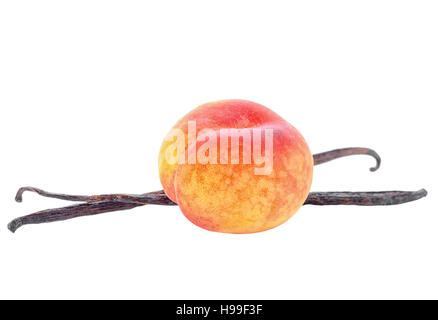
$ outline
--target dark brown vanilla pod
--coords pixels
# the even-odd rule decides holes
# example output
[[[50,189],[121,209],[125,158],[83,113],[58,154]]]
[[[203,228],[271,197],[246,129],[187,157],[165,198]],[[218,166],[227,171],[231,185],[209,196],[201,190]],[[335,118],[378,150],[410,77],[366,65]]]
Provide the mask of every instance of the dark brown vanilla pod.
[[[172,206],[178,205],[170,200],[163,191],[149,193],[138,195],[128,195],[118,194],[101,196],[110,198],[113,197],[117,200],[76,200],[79,199],[92,199],[97,196],[73,196],[49,193],[39,189],[26,187],[19,190],[20,196],[24,189],[33,191],[38,190],[40,195],[61,199],[76,201],[88,201],[84,203],[60,208],[43,210],[29,215],[17,218],[12,221],[8,224],[8,229],[13,233],[20,227],[27,224],[34,224],[61,221],[78,217],[98,214],[108,212],[125,210],[149,204]],[[425,188],[418,191],[394,191],[372,192],[310,192],[308,197],[303,205],[349,205],[372,206],[379,206],[400,204],[417,200],[427,195]]]
[[[168,197],[163,190],[141,194],[114,194],[92,195],[88,196],[82,195],[73,195],[54,193],[48,192],[38,188],[30,187],[23,187],[18,190],[15,199],[18,202],[22,202],[24,192],[34,192],[42,196],[52,198],[71,201],[84,202],[80,204],[59,208],[43,210],[32,214],[17,218],[12,221],[8,224],[8,229],[13,233],[20,227],[27,224],[35,224],[59,221],[85,216],[94,215],[107,212],[126,210],[149,204],[158,205],[174,206],[178,205]],[[400,204],[417,200],[426,196],[428,192],[424,189],[416,191],[390,191],[368,192],[310,192],[306,200],[303,205],[348,205],[371,206],[383,206]],[[365,148],[347,148],[343,149],[339,149],[313,155],[315,165],[321,164],[344,156],[363,154],[369,155],[375,158],[377,163],[375,167],[371,168],[372,172],[379,168],[381,160],[379,156],[375,151]]]
[[[373,149],[354,147],[347,148],[337,149],[313,155],[314,165],[320,164],[336,159],[352,155],[369,155],[373,157],[376,161],[376,166],[369,169],[373,172],[379,169],[381,163],[381,159],[379,155]]]
[[[303,205],[319,205],[323,206],[328,205],[347,205],[370,206],[384,206],[401,204],[421,199],[427,195],[427,192],[424,188],[417,191],[390,191],[368,192],[310,192],[308,197]]]

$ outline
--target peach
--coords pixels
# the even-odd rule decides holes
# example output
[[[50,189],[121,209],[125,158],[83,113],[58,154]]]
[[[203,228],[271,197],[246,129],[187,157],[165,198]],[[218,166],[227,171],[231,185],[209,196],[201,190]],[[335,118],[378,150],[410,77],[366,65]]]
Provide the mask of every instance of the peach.
[[[271,229],[285,222],[302,206],[308,195],[312,181],[313,167],[313,157],[302,135],[290,124],[268,108],[253,102],[242,100],[223,100],[204,104],[193,110],[177,122],[162,144],[159,156],[159,172],[162,185],[167,196],[178,204],[184,215],[192,222],[202,228],[213,231],[229,233],[252,233]]]

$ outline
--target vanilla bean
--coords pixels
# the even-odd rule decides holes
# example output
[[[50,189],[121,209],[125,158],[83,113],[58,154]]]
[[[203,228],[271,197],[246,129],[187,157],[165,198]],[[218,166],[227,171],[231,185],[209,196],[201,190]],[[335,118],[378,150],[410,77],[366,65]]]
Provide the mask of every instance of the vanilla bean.
[[[125,210],[148,204],[157,205],[166,205],[171,206],[176,204],[166,196],[163,190],[136,195],[130,194],[116,194],[94,195],[90,196],[61,194],[48,192],[38,188],[30,187],[23,187],[18,190],[15,199],[18,202],[22,202],[22,196],[25,191],[34,192],[45,197],[74,201],[85,201],[85,203],[64,207],[44,210],[31,214],[17,218],[12,221],[8,224],[8,229],[13,233],[20,227],[27,224],[36,224],[50,222],[61,221],[78,217],[103,213],[108,212]]]
[[[131,203],[138,203],[142,205],[146,204],[175,205],[175,203],[168,198],[165,194],[163,190],[141,194],[113,194],[91,195],[90,196],[84,195],[72,195],[48,192],[38,188],[32,187],[21,187],[18,191],[15,198],[16,202],[22,202],[22,196],[25,191],[34,192],[44,197],[53,198],[64,200],[75,201],[89,202],[104,201],[113,201]]]
[[[46,197],[72,201],[80,201],[85,203],[59,208],[45,210],[21,217],[15,219],[8,224],[8,229],[13,232],[23,225],[60,221],[82,216],[93,215],[106,212],[126,210],[148,204],[172,206],[177,204],[167,197],[163,190],[141,194],[109,194],[85,196],[83,195],[71,195],[48,192],[34,187],[23,187],[18,190],[15,199],[18,202],[22,202],[23,193],[27,191],[34,192],[42,196]],[[394,205],[417,200],[427,195],[426,190],[422,189],[414,192],[406,191],[359,192],[311,192],[303,205],[359,205],[363,206]],[[353,155],[365,154],[374,157],[376,161],[376,166],[369,169],[373,172],[379,168],[381,160],[379,156],[375,151],[365,148],[344,148],[321,153],[313,155],[315,165],[321,164],[338,158]]]
[[[383,206],[400,204],[417,200],[426,196],[427,192],[424,188],[417,191],[391,191],[369,192],[311,192],[303,205],[348,205],[371,206]]]
[[[121,201],[116,200],[92,201],[76,205],[60,208],[43,210],[29,215],[17,218],[12,221],[8,224],[8,229],[13,233],[20,227],[27,224],[34,224],[59,221],[70,219],[82,216],[93,215],[108,212],[125,210],[148,204],[163,205],[177,205],[173,201],[169,199],[163,191],[158,191],[137,195],[129,195],[129,197],[122,197],[126,195],[106,195],[120,197]],[[427,195],[426,190],[422,189],[414,192],[404,191],[361,192],[311,192],[303,205],[358,205],[365,206],[394,205],[417,200]],[[59,198],[59,194],[48,193],[37,188],[39,194],[46,196]],[[77,197],[82,197],[87,198],[87,196],[75,196],[64,195],[63,199],[70,198],[77,199]],[[25,190],[36,191],[32,187]],[[22,187],[19,192],[23,192]]]
[[[7,226],[11,232],[15,232],[20,227],[27,224],[35,224],[52,222],[65,220],[83,216],[93,215],[106,212],[127,210],[144,204],[110,201],[97,201],[95,202],[90,202],[59,208],[43,210],[35,213],[14,219]]]
[[[360,148],[355,147],[351,148],[346,148],[333,150],[313,155],[314,165],[318,165],[335,159],[352,155],[359,155],[363,154],[372,156],[376,161],[376,166],[370,168],[370,171],[374,172],[380,167],[381,161],[380,157],[374,150],[366,148]]]

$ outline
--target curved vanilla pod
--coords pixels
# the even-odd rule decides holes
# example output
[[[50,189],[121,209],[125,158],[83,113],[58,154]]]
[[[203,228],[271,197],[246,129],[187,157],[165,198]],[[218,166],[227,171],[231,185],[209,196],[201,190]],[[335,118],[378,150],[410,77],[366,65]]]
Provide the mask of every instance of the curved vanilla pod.
[[[381,163],[381,159],[379,155],[374,150],[367,148],[351,147],[347,148],[337,149],[313,155],[314,165],[317,165],[343,157],[354,155],[369,155],[373,157],[376,161],[376,165],[369,170],[373,172],[379,169]]]
[[[126,210],[147,204],[173,206],[177,204],[167,197],[163,190],[140,194],[112,194],[92,195],[88,196],[84,195],[73,195],[54,193],[48,192],[38,188],[30,187],[23,187],[18,190],[15,199],[18,203],[22,201],[24,191],[33,192],[45,197],[54,198],[64,200],[83,202],[85,203],[58,208],[43,210],[24,216],[15,219],[8,224],[8,229],[13,233],[20,227],[27,224],[35,224],[59,221],[85,216],[94,215],[107,212]],[[395,205],[417,200],[426,196],[428,192],[424,189],[416,191],[390,191],[368,192],[310,192],[306,200],[303,205],[351,205],[370,206]],[[381,161],[380,157],[374,150],[366,148],[343,148],[329,151],[313,155],[315,166],[335,159],[347,156],[364,154],[372,156],[376,161],[376,166],[371,168],[370,171],[375,171],[379,168]]]

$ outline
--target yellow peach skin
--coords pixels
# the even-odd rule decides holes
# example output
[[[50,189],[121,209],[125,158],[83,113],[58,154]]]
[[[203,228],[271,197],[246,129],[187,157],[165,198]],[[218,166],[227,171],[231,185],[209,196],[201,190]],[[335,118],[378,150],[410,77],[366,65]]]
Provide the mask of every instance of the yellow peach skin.
[[[303,137],[293,126],[269,109],[259,104],[243,100],[223,100],[202,105],[189,113],[175,124],[173,130],[177,129],[184,133],[185,147],[184,161],[169,163],[167,154],[175,144],[175,140],[165,139],[161,147],[159,158],[159,171],[161,183],[167,196],[178,204],[185,216],[192,222],[202,228],[213,231],[229,233],[252,233],[271,229],[285,222],[302,206],[309,192],[312,180],[313,168],[313,157]],[[244,139],[238,141],[239,148],[238,163],[223,163],[220,158],[221,146],[219,142],[220,129],[236,129],[249,129],[272,130],[272,169],[263,174],[255,174],[255,168],[261,168],[260,163],[243,161]],[[189,140],[189,121],[196,121],[196,134],[207,128],[214,132],[217,139],[217,163],[188,163],[187,158],[190,151],[199,152],[207,139]],[[266,146],[267,138],[262,136],[261,142]],[[227,155],[231,160],[231,150],[225,150]],[[265,149],[264,157],[268,156],[269,150]]]

